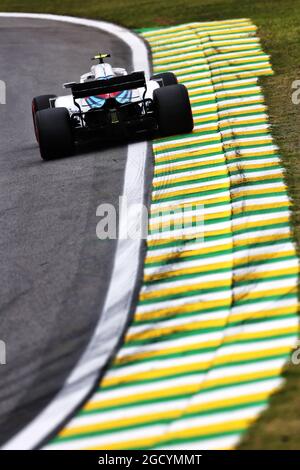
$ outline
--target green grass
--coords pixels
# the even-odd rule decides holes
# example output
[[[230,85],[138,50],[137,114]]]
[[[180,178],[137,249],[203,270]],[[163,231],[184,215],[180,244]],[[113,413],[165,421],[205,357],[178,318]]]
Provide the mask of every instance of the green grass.
[[[264,50],[271,54],[275,76],[263,80],[263,87],[269,109],[273,135],[280,148],[286,172],[286,179],[291,197],[294,202],[293,219],[298,251],[300,243],[300,105],[294,105],[291,100],[293,79],[300,79],[300,0],[109,0],[90,0],[86,2],[79,0],[28,0],[24,1],[0,0],[0,11],[17,11],[46,12],[102,19],[122,24],[130,28],[135,28],[174,25],[186,22],[250,17],[259,28],[259,35],[262,41]],[[273,397],[269,408],[249,431],[240,447],[242,449],[300,449],[300,408],[298,404],[298,396],[300,389],[300,366],[287,366],[285,374],[287,381],[285,388]]]

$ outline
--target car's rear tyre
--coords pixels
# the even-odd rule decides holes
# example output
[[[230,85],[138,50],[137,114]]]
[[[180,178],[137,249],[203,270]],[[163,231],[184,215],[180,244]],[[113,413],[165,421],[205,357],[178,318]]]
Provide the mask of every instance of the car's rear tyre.
[[[35,117],[37,111],[39,111],[50,108],[50,99],[55,98],[58,96],[52,94],[50,95],[41,95],[33,98],[32,103],[32,114],[34,127],[36,139],[38,140]]]
[[[155,89],[153,95],[154,107],[157,119],[159,134],[162,136],[166,136],[178,134],[189,133],[191,132],[194,126],[192,112],[188,92],[185,86],[181,84],[171,85],[166,87]]]
[[[50,160],[69,156],[73,154],[74,150],[74,142],[72,133],[71,122],[68,110],[65,108],[51,108],[49,109],[45,109],[37,112],[35,118],[41,157],[44,160]]]
[[[152,80],[158,81],[159,85],[162,87],[179,84],[177,78],[175,74],[171,72],[166,72],[164,73],[156,74],[151,77],[151,81]]]

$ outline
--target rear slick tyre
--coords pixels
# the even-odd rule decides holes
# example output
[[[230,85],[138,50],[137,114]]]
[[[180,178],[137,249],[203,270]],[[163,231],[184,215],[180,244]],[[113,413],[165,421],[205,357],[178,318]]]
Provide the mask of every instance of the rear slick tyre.
[[[32,115],[36,139],[38,142],[38,136],[36,126],[35,116],[37,111],[41,111],[41,110],[50,108],[50,99],[54,99],[58,97],[57,96],[53,94],[49,95],[41,95],[33,98],[32,103]]]
[[[51,160],[66,157],[72,155],[74,152],[74,143],[70,118],[69,113],[66,108],[51,108],[36,112],[36,125],[41,157],[44,160]]]
[[[154,80],[158,82],[161,87],[163,87],[178,84],[178,82],[177,78],[175,74],[171,72],[164,72],[164,73],[152,75],[151,80]]]
[[[159,134],[162,136],[166,136],[189,133],[193,130],[194,125],[191,107],[188,92],[185,86],[181,84],[171,85],[166,87],[155,89],[153,95],[154,107],[157,119]]]

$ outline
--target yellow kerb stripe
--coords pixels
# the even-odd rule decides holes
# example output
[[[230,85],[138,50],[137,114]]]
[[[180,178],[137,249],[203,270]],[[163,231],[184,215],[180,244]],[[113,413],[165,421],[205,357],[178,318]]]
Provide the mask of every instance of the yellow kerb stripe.
[[[250,352],[229,354],[222,356],[217,356],[213,355],[213,359],[205,362],[194,362],[183,364],[178,364],[172,367],[168,367],[156,369],[147,370],[143,372],[134,373],[117,377],[111,377],[107,376],[105,382],[106,386],[113,386],[119,383],[125,384],[137,381],[160,379],[183,373],[199,373],[207,371],[212,365],[212,360],[214,366],[225,365],[230,364],[230,362],[237,362],[264,359],[275,356],[285,355],[289,353],[291,348],[289,343],[286,346],[263,350],[260,351],[256,350]],[[120,360],[116,359],[113,363],[126,366],[126,361],[136,361],[149,358],[148,359],[176,353],[186,353],[189,351],[199,351],[206,348],[220,348],[224,344],[218,340],[201,342],[201,347],[197,344],[189,344],[185,345],[180,348],[171,348],[167,350],[155,351],[147,353],[142,353],[125,357]],[[292,334],[297,332],[297,327],[288,329],[288,333]],[[244,335],[242,339],[255,339],[255,337],[248,335]]]
[[[161,337],[172,333],[174,334],[178,332],[191,331],[202,328],[202,329],[220,327],[224,326],[225,323],[229,325],[248,320],[249,319],[254,320],[265,319],[292,314],[295,312],[296,302],[294,306],[275,308],[261,311],[236,314],[232,313],[229,318],[227,314],[222,318],[214,320],[201,320],[193,321],[193,317],[185,319],[186,323],[182,323],[177,325],[167,326],[163,327],[163,326],[152,329],[152,325],[149,326],[149,330],[147,330],[145,325],[145,330],[136,333],[130,328],[125,339],[126,343],[133,341],[142,341]]]
[[[67,437],[76,436],[80,434],[89,433],[100,431],[105,431],[118,430],[130,426],[143,425],[151,423],[155,423],[161,420],[173,420],[181,417],[183,410],[185,415],[207,412],[239,405],[243,406],[252,403],[265,401],[268,398],[270,391],[265,392],[239,396],[236,396],[232,398],[217,400],[211,402],[199,403],[188,406],[184,409],[180,406],[176,409],[176,401],[173,409],[165,411],[158,411],[151,413],[143,411],[139,416],[133,416],[116,420],[99,421],[99,423],[72,427],[64,429],[60,434],[61,437]]]

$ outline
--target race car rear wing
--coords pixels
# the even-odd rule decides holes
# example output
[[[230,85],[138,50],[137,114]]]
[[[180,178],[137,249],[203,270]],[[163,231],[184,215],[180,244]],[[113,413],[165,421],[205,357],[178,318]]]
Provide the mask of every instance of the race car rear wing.
[[[74,99],[87,97],[127,90],[131,90],[139,88],[146,87],[145,75],[143,71],[139,72],[134,72],[130,74],[123,76],[118,76],[107,79],[95,80],[83,83],[73,83],[67,84],[67,87],[71,89]]]

